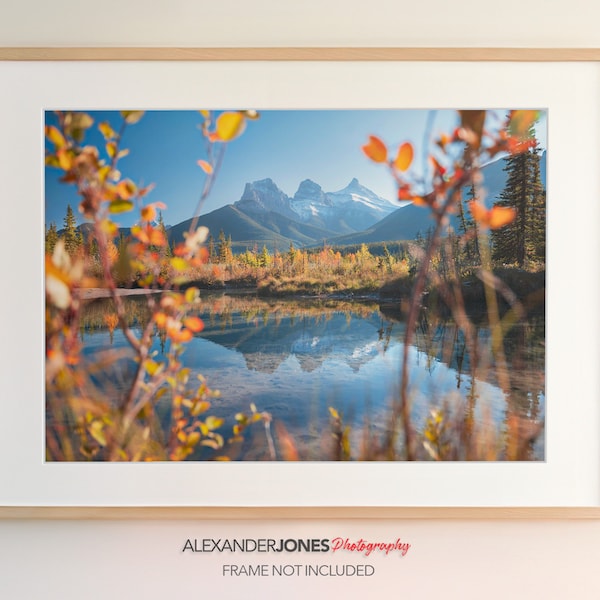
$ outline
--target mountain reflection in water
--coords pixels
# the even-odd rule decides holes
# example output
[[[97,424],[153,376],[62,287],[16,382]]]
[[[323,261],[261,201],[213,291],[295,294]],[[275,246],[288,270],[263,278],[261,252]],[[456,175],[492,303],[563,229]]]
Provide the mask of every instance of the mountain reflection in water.
[[[331,438],[329,406],[342,414],[344,426],[349,425],[353,443],[359,444],[366,425],[374,435],[385,433],[389,422],[390,407],[398,395],[404,327],[397,309],[372,303],[262,300],[253,296],[206,296],[198,313],[206,327],[187,345],[183,358],[185,365],[205,376],[211,388],[220,390],[222,396],[213,402],[213,413],[224,418],[230,431],[236,413],[248,411],[251,404],[272,414],[274,421],[281,421],[300,448],[305,460],[323,460],[323,446]],[[531,423],[544,421],[544,320],[537,321],[520,324],[510,331],[505,340],[506,359],[510,367],[512,389],[506,394],[496,384],[493,362],[473,376],[462,333],[451,320],[421,323],[410,356],[410,382],[412,397],[412,418],[417,429],[422,429],[431,409],[450,404],[460,410],[472,410],[478,423],[488,422],[497,430],[502,430],[510,410]],[[127,347],[119,330],[109,333],[103,325],[102,315],[111,310],[109,301],[97,301],[88,307],[83,322],[84,353],[91,359],[103,350]],[[244,454],[244,460],[265,458],[260,430],[250,428]],[[143,309],[132,298],[128,302],[133,324],[144,322]],[[127,385],[128,375],[126,370],[115,375],[106,390]],[[539,460],[545,458],[542,434],[531,451],[530,459]],[[489,332],[483,326],[477,333],[485,347]],[[163,349],[157,335],[153,349],[160,353]],[[208,457],[198,453],[192,458],[201,459]]]

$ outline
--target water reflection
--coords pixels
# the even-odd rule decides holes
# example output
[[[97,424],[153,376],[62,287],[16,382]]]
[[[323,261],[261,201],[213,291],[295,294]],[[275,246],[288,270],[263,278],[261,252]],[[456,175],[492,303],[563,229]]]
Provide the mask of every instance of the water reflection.
[[[190,342],[184,355],[186,364],[206,377],[212,387],[221,390],[221,397],[213,406],[231,427],[235,413],[247,410],[251,403],[273,415],[296,440],[306,460],[323,460],[323,446],[331,442],[331,406],[341,413],[356,447],[360,447],[367,429],[370,436],[385,435],[390,425],[389,412],[397,397],[404,326],[398,307],[358,302],[261,300],[253,296],[206,296],[198,312],[206,328]],[[462,331],[452,320],[423,316],[410,355],[410,378],[413,422],[418,430],[425,429],[431,409],[443,407],[450,414],[460,414],[461,429],[451,435],[469,436],[476,424],[486,423],[494,432],[517,433],[517,439],[532,442],[517,455],[522,459],[544,459],[543,435],[538,435],[544,412],[544,318],[516,325],[506,332],[504,350],[510,376],[509,389],[501,390],[495,358],[490,354],[489,332],[483,324],[477,328],[478,347],[482,350],[474,370]],[[87,306],[81,324],[84,353],[91,361],[108,349],[126,349],[124,338],[107,317],[113,311],[109,300],[96,300]],[[143,327],[149,316],[143,300],[130,299],[127,303],[127,319],[133,327]],[[240,453],[247,460],[264,458],[264,441],[256,431],[251,433]],[[121,372],[112,371],[106,393],[116,394],[127,385],[132,365],[123,360]],[[153,350],[164,352],[166,342],[156,334]],[[206,458],[201,452],[193,458]]]

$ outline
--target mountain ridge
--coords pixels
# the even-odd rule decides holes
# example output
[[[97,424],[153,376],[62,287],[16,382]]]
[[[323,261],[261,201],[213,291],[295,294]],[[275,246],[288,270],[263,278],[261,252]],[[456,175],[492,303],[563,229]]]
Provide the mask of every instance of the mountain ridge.
[[[425,236],[434,223],[428,210],[410,203],[401,206],[381,197],[354,178],[344,189],[328,193],[317,183],[310,179],[302,179],[294,196],[290,197],[281,190],[271,177],[246,184],[239,200],[216,209],[199,217],[198,225],[207,226],[215,241],[222,230],[231,240],[235,252],[266,246],[270,251],[277,249],[281,251],[293,244],[297,247],[314,247],[325,243],[338,246],[393,241],[412,240],[419,234]],[[506,183],[506,159],[500,159],[483,167],[483,188],[486,192],[484,202],[489,208],[500,195]],[[171,243],[178,243],[184,240],[184,233],[188,231],[193,219],[191,218],[167,228],[167,234]],[[546,152],[542,152],[540,163],[541,180],[546,182]],[[450,223],[457,231],[459,223],[456,215],[450,215]],[[129,228],[124,228],[120,231],[127,235]]]

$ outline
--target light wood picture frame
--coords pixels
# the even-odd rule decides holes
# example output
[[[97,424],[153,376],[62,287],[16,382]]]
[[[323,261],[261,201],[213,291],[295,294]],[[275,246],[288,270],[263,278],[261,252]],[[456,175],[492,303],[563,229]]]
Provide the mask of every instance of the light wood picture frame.
[[[84,494],[56,493],[38,494],[35,490],[47,483],[44,478],[36,479],[43,468],[49,478],[57,475],[56,465],[41,465],[41,459],[30,449],[23,450],[23,462],[34,466],[31,471],[24,470],[23,477],[32,477],[25,493],[0,492],[0,518],[17,519],[267,519],[405,518],[416,519],[600,519],[600,450],[598,442],[591,441],[585,446],[584,465],[575,465],[568,476],[568,459],[562,460],[562,483],[586,488],[571,494],[564,490],[556,492],[556,501],[549,504],[535,501],[545,494],[542,489],[521,505],[497,493],[482,501],[457,503],[456,495],[448,502],[433,502],[431,494],[423,502],[395,503],[384,497],[370,503],[361,501],[366,496],[358,494],[357,500],[337,503],[333,494],[327,494],[317,502],[295,489],[293,494],[262,502],[262,484],[269,475],[260,470],[258,481],[244,502],[222,502],[218,496],[212,495],[195,505],[192,494],[185,496],[178,502],[165,502],[163,493],[145,503],[140,500],[115,502],[108,496],[98,497],[98,502]],[[587,68],[595,68],[600,60],[600,49],[548,48],[527,49],[511,48],[0,48],[0,65],[9,69],[12,82],[39,74],[34,68],[58,69],[55,76],[63,77],[66,65],[77,64],[78,68],[98,68],[106,75],[106,67],[123,63],[129,74],[157,65],[172,65],[175,70],[187,64],[227,65],[227,69],[243,69],[246,64],[275,64],[283,66],[335,63],[346,68],[362,64],[360,74],[365,74],[364,67],[415,63],[440,70],[445,64],[475,65],[498,64],[510,69],[522,64],[538,68],[547,76],[552,66],[582,70],[575,82],[585,81]],[[590,292],[590,304],[597,291],[597,274],[592,263],[585,289]],[[368,487],[375,483],[366,472],[367,465],[353,474],[344,468],[343,477],[358,477]],[[157,474],[160,485],[171,485],[180,479],[171,480],[162,464]],[[600,422],[588,422],[581,427],[586,440],[600,426]],[[82,466],[77,466],[67,477],[75,491]],[[111,480],[112,474],[104,473],[103,465],[93,465],[95,472],[104,482]],[[517,480],[522,483],[531,476],[531,467],[522,465]],[[559,432],[559,444],[569,440],[576,445],[572,428],[563,434]],[[548,318],[556,317],[566,300],[562,295]],[[21,481],[11,462],[9,486]],[[296,476],[314,477],[300,468],[291,478],[282,477],[289,485]],[[599,132],[597,116],[589,114],[590,130]],[[321,468],[316,471],[317,481],[324,484],[328,473]],[[376,481],[389,477],[390,473],[380,466]],[[41,275],[36,261],[26,277]],[[542,484],[552,490],[552,475],[545,475]],[[545,465],[555,461],[554,448],[550,448]],[[594,251],[598,246],[591,242],[580,251]],[[6,164],[13,165],[14,157],[5,153]],[[590,89],[595,92],[600,83],[591,80]],[[24,91],[12,88],[12,100]],[[585,406],[589,407],[600,398],[588,398]],[[588,396],[597,393],[598,387],[588,387]],[[448,474],[442,485],[449,486],[452,474]],[[11,301],[7,311],[14,310],[18,303]],[[590,355],[599,350],[590,342]],[[29,307],[41,301],[38,293]],[[22,152],[32,155],[39,146]],[[2,380],[11,374],[3,367]],[[554,419],[549,426],[557,428],[561,425]],[[500,477],[510,481],[511,476],[501,472]],[[559,291],[555,280],[550,292]],[[600,410],[592,409],[594,418],[600,415]],[[224,479],[217,479],[219,485],[228,485]],[[243,483],[254,486],[249,476]],[[558,248],[551,248],[551,254],[556,257]],[[596,499],[582,504],[581,498]],[[281,474],[280,465],[275,465],[276,473]],[[598,384],[592,377],[585,382]],[[413,472],[411,481],[420,480]],[[569,454],[569,460],[579,452]]]

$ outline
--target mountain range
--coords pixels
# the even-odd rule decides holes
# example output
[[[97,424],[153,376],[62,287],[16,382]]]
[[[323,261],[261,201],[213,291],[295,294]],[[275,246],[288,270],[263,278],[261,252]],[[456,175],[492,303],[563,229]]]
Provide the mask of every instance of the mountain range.
[[[221,230],[232,239],[232,243],[237,247],[246,246],[263,246],[285,248],[292,242],[298,246],[310,246],[344,235],[355,234],[374,225],[397,210],[398,205],[378,195],[360,184],[357,179],[353,179],[344,189],[334,192],[324,192],[320,185],[308,179],[302,181],[293,197],[287,196],[271,178],[247,183],[240,199],[233,204],[227,205],[200,217],[199,224],[208,227],[215,239]],[[170,240],[181,241],[191,222],[190,218],[169,229]]]
[[[221,230],[231,238],[234,251],[263,247],[284,250],[292,243],[297,247],[321,246],[325,241],[330,245],[349,245],[414,239],[418,235],[424,235],[433,224],[428,209],[409,203],[402,205],[381,197],[364,186],[355,177],[343,190],[326,193],[319,184],[309,179],[302,181],[293,197],[287,196],[271,178],[246,184],[240,199],[200,217],[198,224],[208,227],[215,241]],[[485,205],[491,207],[506,185],[506,159],[500,159],[482,168]],[[189,219],[169,228],[168,233],[171,242],[181,242],[193,219]],[[541,178],[546,182],[546,154],[542,153],[540,161]],[[458,229],[457,216],[451,216],[451,225]]]

